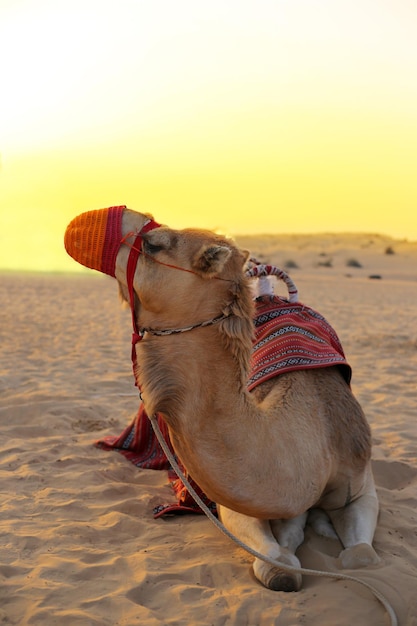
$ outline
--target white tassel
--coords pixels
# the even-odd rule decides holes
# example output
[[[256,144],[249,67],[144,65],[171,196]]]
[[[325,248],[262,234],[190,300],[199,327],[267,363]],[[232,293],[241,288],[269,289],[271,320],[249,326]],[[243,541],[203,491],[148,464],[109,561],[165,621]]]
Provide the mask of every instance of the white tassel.
[[[258,296],[272,296],[274,295],[274,291],[272,283],[269,277],[267,276],[262,276],[258,278],[257,283],[257,288]]]

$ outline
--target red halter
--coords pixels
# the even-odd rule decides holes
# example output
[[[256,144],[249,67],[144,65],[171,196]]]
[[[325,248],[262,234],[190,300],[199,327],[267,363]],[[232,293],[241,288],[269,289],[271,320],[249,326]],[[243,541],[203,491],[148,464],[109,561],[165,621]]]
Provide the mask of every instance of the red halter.
[[[128,260],[126,274],[126,278],[129,295],[133,329],[132,340],[132,350],[131,355],[135,380],[135,385],[138,386],[136,375],[137,356],[136,355],[136,345],[143,337],[144,331],[141,332],[137,325],[135,314],[133,281],[139,255],[141,254],[148,256],[142,249],[143,234],[161,226],[152,219],[149,219],[138,233],[130,232],[120,241],[131,248]],[[163,335],[172,334],[210,325],[229,317],[230,313],[222,314],[210,320],[179,329],[168,329],[164,331],[158,331],[147,328],[146,331],[156,335]],[[183,271],[197,275],[199,274],[193,270],[166,263],[151,257],[153,261],[166,267]],[[232,283],[232,280],[223,278],[215,275],[213,278],[219,280]],[[133,245],[126,242],[131,236],[136,236]]]
[[[132,353],[131,355],[136,386],[137,386],[136,375],[135,371],[137,362],[135,345],[142,339],[142,337],[137,326],[135,315],[134,296],[133,280],[139,255],[142,251],[142,244],[143,234],[160,226],[160,224],[151,219],[149,219],[137,234],[130,251],[127,265],[126,276],[127,284],[129,295],[132,318],[133,331],[132,338]],[[126,243],[127,238],[135,234],[136,233],[130,233],[123,238],[122,243]]]

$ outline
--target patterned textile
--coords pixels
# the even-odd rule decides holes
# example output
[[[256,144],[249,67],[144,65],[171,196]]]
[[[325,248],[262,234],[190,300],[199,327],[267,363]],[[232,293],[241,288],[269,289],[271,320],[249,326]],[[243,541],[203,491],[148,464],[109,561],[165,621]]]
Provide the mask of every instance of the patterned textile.
[[[338,365],[347,383],[351,381],[351,368],[347,363],[338,336],[322,315],[300,303],[291,303],[286,299],[276,296],[263,296],[256,299],[254,320],[255,335],[251,374],[248,383],[248,389],[252,390],[261,383],[282,373],[302,369],[326,367]],[[202,512],[180,479],[176,476],[158,442],[143,406],[142,404],[134,420],[119,436],[107,437],[96,443],[99,447],[109,450],[117,450],[138,467],[146,469],[168,470],[168,474],[177,502],[168,504],[162,504],[154,509],[154,518],[170,514]],[[180,466],[196,491],[213,512],[217,511],[215,503],[210,501],[187,473],[180,461]],[[158,415],[158,423],[164,437],[175,457],[169,438],[168,429],[162,417]]]
[[[108,436],[97,442],[98,447],[108,450],[117,450],[136,466],[143,469],[168,470],[168,478],[177,501],[173,503],[159,505],[154,510],[154,518],[175,514],[194,513],[203,513],[172,468],[155,435],[150,421],[142,404],[141,404],[133,422],[118,436]],[[216,514],[216,504],[209,500],[191,477],[175,454],[169,439],[168,429],[162,417],[158,414],[157,419],[159,427],[174,456],[183,472],[205,504]]]
[[[255,333],[252,361],[252,369],[248,383],[248,389],[251,390],[259,384],[282,373],[301,369],[320,368],[338,365],[347,383],[351,381],[351,369],[346,361],[342,346],[336,333],[322,315],[299,302],[291,303],[287,300],[278,296],[262,296],[256,299],[256,311],[254,319]]]

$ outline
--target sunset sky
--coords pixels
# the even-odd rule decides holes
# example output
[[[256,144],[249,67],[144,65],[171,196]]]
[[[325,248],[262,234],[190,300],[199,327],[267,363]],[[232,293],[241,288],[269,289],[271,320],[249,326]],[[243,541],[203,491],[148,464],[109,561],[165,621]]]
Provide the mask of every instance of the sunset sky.
[[[77,269],[62,247],[65,225],[79,212],[119,204],[154,214],[157,220],[175,227],[196,226],[218,229],[229,234],[364,231],[417,240],[417,4],[412,0],[112,0],[0,0],[0,268],[67,270]]]

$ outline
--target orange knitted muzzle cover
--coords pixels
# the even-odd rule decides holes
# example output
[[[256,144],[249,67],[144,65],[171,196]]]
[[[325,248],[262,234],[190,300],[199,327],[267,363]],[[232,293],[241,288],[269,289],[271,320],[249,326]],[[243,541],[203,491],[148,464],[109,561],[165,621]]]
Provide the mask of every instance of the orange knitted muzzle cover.
[[[120,247],[122,238],[122,216],[125,206],[113,207],[85,212],[73,219],[67,227],[64,238],[64,245],[69,255],[82,265],[99,271],[115,277],[115,271],[116,257]]]

